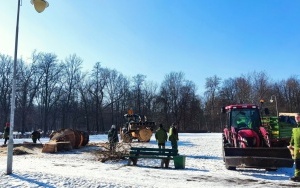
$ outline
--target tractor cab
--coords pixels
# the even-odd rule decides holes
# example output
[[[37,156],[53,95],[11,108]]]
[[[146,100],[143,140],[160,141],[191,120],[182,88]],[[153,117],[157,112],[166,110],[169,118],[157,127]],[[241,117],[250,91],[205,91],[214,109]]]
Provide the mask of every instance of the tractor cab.
[[[236,131],[243,129],[249,129],[258,130],[261,125],[260,111],[259,110],[258,106],[250,104],[246,105],[230,105],[222,108],[222,112],[227,114],[226,122],[227,128],[235,127]]]
[[[251,129],[258,130],[260,125],[261,125],[260,119],[259,112],[257,108],[252,108],[248,109],[246,108],[244,109],[232,109],[230,115],[229,114],[230,121],[232,126],[239,130],[242,129]]]

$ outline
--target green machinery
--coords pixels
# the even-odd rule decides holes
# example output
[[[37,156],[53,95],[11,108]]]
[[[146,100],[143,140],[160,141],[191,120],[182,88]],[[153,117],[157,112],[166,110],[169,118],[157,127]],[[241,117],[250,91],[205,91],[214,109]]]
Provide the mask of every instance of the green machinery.
[[[296,127],[295,115],[294,114],[296,113],[279,113],[279,116],[270,116],[262,117],[261,119],[263,127],[268,131],[269,135],[269,146],[276,147],[288,146],[289,144],[293,128]]]

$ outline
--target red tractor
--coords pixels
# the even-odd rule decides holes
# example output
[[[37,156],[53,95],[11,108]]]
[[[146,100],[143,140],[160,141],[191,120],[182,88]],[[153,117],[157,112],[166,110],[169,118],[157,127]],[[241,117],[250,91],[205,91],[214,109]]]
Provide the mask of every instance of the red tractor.
[[[222,112],[226,114],[226,125],[223,132],[223,158],[227,169],[234,170],[238,167],[255,168],[264,168],[268,170],[275,170],[280,167],[292,167],[294,162],[291,156],[290,152],[287,147],[270,147],[269,132],[262,126],[261,119],[261,112],[259,106],[252,104],[239,104],[235,105],[229,105],[222,108]],[[268,112],[267,108],[264,112]]]

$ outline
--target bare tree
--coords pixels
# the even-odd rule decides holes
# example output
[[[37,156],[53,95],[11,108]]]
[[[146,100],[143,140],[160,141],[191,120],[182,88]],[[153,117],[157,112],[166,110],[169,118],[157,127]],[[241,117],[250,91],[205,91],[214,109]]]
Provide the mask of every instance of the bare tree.
[[[84,120],[84,122],[86,126],[86,130],[89,132],[91,132],[90,121],[92,114],[94,114],[92,110],[92,103],[93,105],[92,96],[90,92],[87,92],[91,90],[90,88],[92,86],[86,80],[82,82],[79,88],[80,98],[80,108],[82,111],[81,115]]]
[[[82,83],[81,81],[84,77],[81,71],[82,59],[74,54],[66,58],[65,61],[63,72],[63,94],[61,97],[61,104],[62,114],[61,112],[62,119],[61,121],[62,127],[67,127],[76,128],[78,119],[79,118],[76,113],[79,95],[79,88]]]
[[[208,115],[206,119],[209,123],[211,126],[211,127],[213,131],[216,127],[220,127],[216,125],[218,121],[216,121],[216,118],[215,118],[218,113],[218,110],[216,110],[220,108],[215,108],[218,106],[217,102],[217,98],[220,87],[221,78],[220,78],[215,75],[212,77],[206,78],[205,89],[206,87],[205,96],[206,100],[205,111],[207,112],[204,112]],[[212,119],[207,119],[210,118]]]
[[[148,118],[153,119],[154,114],[156,110],[155,106],[155,101],[157,94],[158,85],[155,83],[150,81],[146,81],[144,85],[143,94],[144,97],[143,98],[144,103],[143,104],[143,114],[145,114]]]
[[[31,131],[31,129],[42,128],[40,127],[36,127],[38,126],[34,120],[36,118],[30,114],[34,114],[35,113],[34,108],[34,100],[37,95],[37,93],[39,90],[42,79],[42,73],[41,75],[37,66],[37,61],[40,55],[35,53],[37,52],[33,52],[32,57],[32,61],[29,65],[24,62],[21,63],[18,69],[18,86],[19,90],[17,93],[18,103],[17,107],[20,112],[21,126],[21,132],[23,133],[26,131]],[[28,122],[32,126],[28,127]]]
[[[13,63],[12,62],[12,58],[9,56],[0,54],[0,67],[1,65],[0,74],[0,113],[1,117],[0,122],[2,126],[3,124],[4,126],[5,122],[9,121],[10,105],[11,91],[12,71],[12,67]]]
[[[201,112],[200,104],[200,100],[196,95],[196,88],[195,84],[191,81],[186,80],[184,84],[181,88],[180,93],[181,98],[179,104],[180,115],[181,119],[180,123],[183,130],[195,130],[199,127],[200,127],[202,113]]]
[[[97,132],[105,130],[104,126],[103,117],[103,108],[104,90],[108,82],[109,70],[106,68],[101,67],[101,66],[100,62],[97,62],[94,67],[92,71],[92,73],[90,79],[89,93],[91,94],[92,98],[95,108],[94,115],[95,113],[95,122],[96,130]]]
[[[56,129],[56,123],[58,112],[56,111],[57,105],[62,93],[62,84],[61,80],[62,74],[62,69],[63,69],[62,65],[57,63],[57,57],[55,54],[47,53],[40,53],[37,60],[39,71],[42,75],[41,86],[39,90],[37,98],[37,102],[40,106],[39,107],[40,111],[41,123],[45,134],[51,129]]]
[[[113,105],[116,103],[125,95],[123,86],[124,82],[124,76],[116,71],[117,70],[108,70],[107,84],[105,85],[105,89],[108,96],[107,97],[107,102],[108,102],[107,106],[110,106],[111,112],[111,124],[117,124],[117,122],[114,122],[114,119],[118,120],[118,118],[114,116],[114,112],[116,107]]]
[[[250,79],[243,76],[244,77],[238,77],[235,79],[236,93],[236,98],[238,103],[247,103],[252,102],[251,97],[252,89]]]
[[[252,84],[252,102],[255,103],[260,100],[269,97],[268,95],[268,91],[270,91],[271,85],[270,87],[269,78],[265,72],[253,72],[252,74],[251,72]]]
[[[133,77],[133,97],[135,100],[135,108],[138,109],[138,113],[140,114],[142,113],[141,109],[142,99],[142,87],[144,82],[146,78],[146,76],[144,75],[139,74]]]
[[[284,83],[283,92],[286,101],[287,107],[287,111],[292,112],[296,112],[300,111],[299,103],[300,101],[300,83],[299,79],[295,76],[291,76],[291,77],[287,79]]]
[[[224,80],[219,92],[220,100],[222,100],[222,106],[228,104],[233,103],[237,103],[236,98],[237,93],[235,84],[235,80],[233,78],[229,78],[225,80]]]
[[[179,110],[180,95],[180,91],[182,87],[184,84],[184,74],[181,72],[175,73],[177,72],[171,72],[171,73],[165,76],[165,80],[163,81],[161,85],[160,94],[162,98],[160,99],[163,103],[164,109],[165,109],[166,117],[165,121],[169,124],[173,123],[174,122],[178,123],[180,121]]]

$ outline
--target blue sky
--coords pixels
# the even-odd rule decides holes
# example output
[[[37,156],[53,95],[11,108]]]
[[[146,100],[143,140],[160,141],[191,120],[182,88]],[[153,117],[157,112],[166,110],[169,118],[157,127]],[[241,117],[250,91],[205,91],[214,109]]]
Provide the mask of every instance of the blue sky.
[[[71,54],[75,54],[83,59],[83,70],[91,70],[95,62],[101,62],[103,66],[120,71],[127,76],[133,76],[137,74],[143,74],[147,76],[147,80],[161,83],[165,75],[173,71],[185,73],[185,78],[194,82],[198,87],[199,92],[203,92],[206,78],[216,75],[224,79],[240,76],[255,71],[265,71],[271,79],[276,81],[299,75],[300,49],[300,1],[296,0],[84,0],[48,0],[50,6],[42,13],[36,13],[29,0],[23,0],[20,15],[20,23],[18,56],[26,60],[35,49],[40,52],[55,53],[61,61]],[[17,0],[0,1],[0,53],[13,56],[17,7]]]

